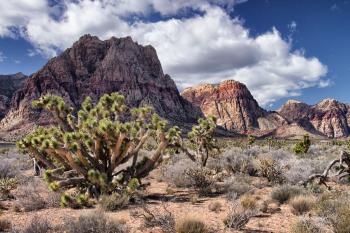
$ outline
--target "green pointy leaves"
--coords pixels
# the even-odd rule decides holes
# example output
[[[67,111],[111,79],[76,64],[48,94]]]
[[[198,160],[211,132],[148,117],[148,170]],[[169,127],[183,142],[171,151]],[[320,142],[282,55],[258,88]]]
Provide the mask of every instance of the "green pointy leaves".
[[[72,112],[72,109],[66,106],[64,101],[62,97],[50,94],[47,94],[32,102],[32,106],[35,108],[43,108],[50,111],[56,111],[61,115],[68,114]]]

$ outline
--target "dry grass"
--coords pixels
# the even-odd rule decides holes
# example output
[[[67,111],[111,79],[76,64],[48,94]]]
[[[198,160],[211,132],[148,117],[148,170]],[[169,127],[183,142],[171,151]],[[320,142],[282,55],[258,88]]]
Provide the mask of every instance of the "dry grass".
[[[296,215],[301,215],[307,212],[308,212],[314,207],[315,203],[315,199],[311,196],[300,195],[295,197],[290,200],[289,204],[292,210],[292,213]]]

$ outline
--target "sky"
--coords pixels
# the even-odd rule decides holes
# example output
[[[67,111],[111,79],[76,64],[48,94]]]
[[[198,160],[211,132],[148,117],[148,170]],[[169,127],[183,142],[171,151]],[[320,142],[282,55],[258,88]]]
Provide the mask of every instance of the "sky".
[[[29,75],[37,71],[50,59],[69,47],[84,34],[96,35],[101,39],[130,36],[137,42],[144,45],[152,44],[156,49],[165,73],[171,75],[180,90],[190,86],[206,83],[218,83],[224,80],[233,79],[245,83],[262,106],[269,109],[276,109],[288,99],[294,99],[313,104],[325,98],[333,98],[343,102],[350,103],[348,92],[350,68],[350,0],[93,0],[17,0],[15,1],[0,1],[0,69],[0,74],[8,74],[22,72]]]

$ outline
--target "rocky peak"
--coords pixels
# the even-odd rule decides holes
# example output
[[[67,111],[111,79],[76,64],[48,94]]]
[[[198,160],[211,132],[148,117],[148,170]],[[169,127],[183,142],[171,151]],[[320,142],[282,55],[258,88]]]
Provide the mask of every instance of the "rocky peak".
[[[31,108],[31,102],[42,95],[48,93],[52,93],[62,96],[68,104],[77,107],[83,101],[86,96],[91,96],[95,102],[103,93],[119,92],[126,96],[127,105],[134,106],[151,105],[158,114],[173,122],[195,122],[199,114],[188,102],[181,97],[174,82],[169,75],[164,74],[155,49],[151,46],[142,46],[134,42],[130,37],[122,38],[113,38],[103,41],[94,36],[84,35],[68,49],[58,56],[52,59],[40,70],[28,78],[23,88],[17,91],[12,98],[10,111],[0,123],[0,127],[4,130],[10,130],[33,126],[35,123],[44,124],[50,123],[50,119],[45,112],[38,111]]]
[[[349,133],[349,125],[350,119],[349,106],[348,106],[333,99],[326,99],[312,106],[303,103],[297,102],[291,102],[289,101],[279,109],[278,113],[288,120],[290,124],[291,123],[300,123],[306,128],[310,130],[315,130],[330,138],[348,137]]]
[[[258,118],[263,117],[268,114],[266,111],[259,107],[258,103],[253,97],[246,86],[239,82],[232,80],[222,81],[220,84],[207,84],[185,89],[181,95],[190,102],[201,109],[205,116],[212,115],[217,117],[218,121],[218,125],[223,126],[226,130],[243,133],[259,128]]]

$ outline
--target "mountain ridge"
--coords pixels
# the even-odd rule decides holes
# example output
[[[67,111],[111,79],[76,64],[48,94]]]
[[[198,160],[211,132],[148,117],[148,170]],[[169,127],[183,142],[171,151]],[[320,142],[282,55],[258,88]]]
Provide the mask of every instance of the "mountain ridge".
[[[268,111],[261,107],[244,84],[233,80],[228,80],[215,84],[204,84],[184,89],[180,95],[175,83],[170,76],[164,73],[156,51],[151,45],[143,46],[133,41],[131,37],[117,38],[113,37],[107,40],[101,40],[97,37],[89,35],[84,35],[69,48],[56,57],[52,58],[39,71],[27,77],[20,73],[14,75],[7,83],[22,80],[19,85],[9,84],[1,91],[0,85],[0,137],[5,135],[11,138],[17,138],[33,129],[37,124],[44,125],[53,123],[49,115],[44,111],[32,109],[31,102],[46,93],[57,94],[63,97],[67,103],[77,108],[87,95],[95,101],[103,94],[117,91],[126,96],[126,103],[133,107],[151,105],[159,115],[172,123],[187,127],[196,122],[199,117],[213,115],[217,117],[219,127],[232,135],[255,135],[261,137],[269,136],[286,138],[298,136],[308,133],[318,138],[340,138],[349,136],[350,114],[350,105],[331,99],[325,99],[314,105],[310,105],[294,100],[289,100],[279,109],[275,111]]]

